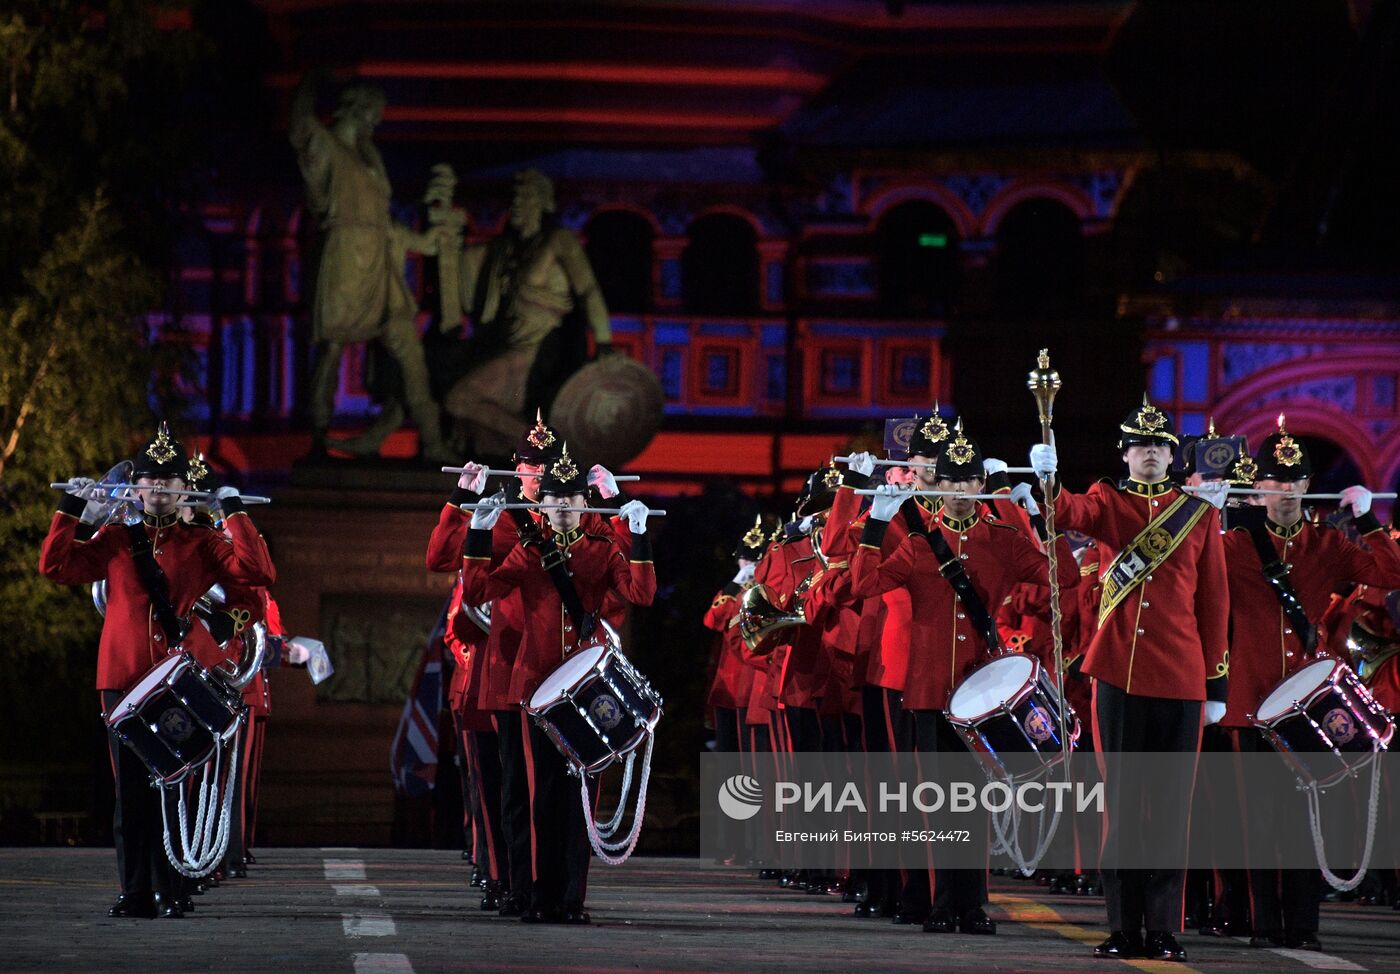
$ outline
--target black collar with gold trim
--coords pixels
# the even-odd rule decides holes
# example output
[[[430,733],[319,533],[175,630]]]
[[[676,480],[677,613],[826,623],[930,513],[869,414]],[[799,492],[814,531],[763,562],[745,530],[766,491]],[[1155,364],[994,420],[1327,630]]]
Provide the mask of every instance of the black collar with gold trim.
[[[1148,483],[1132,478],[1126,478],[1118,482],[1118,488],[1127,493],[1150,498],[1159,496],[1178,489],[1177,485],[1169,479]]]
[[[581,525],[568,532],[554,532],[552,536],[556,545],[561,548],[566,548],[570,547],[584,537],[585,533]]]
[[[943,502],[941,498],[915,497],[916,504],[924,510],[929,516],[936,516],[943,507]]]
[[[168,514],[159,516],[143,512],[143,521],[146,526],[161,529],[167,528],[172,526],[180,520],[180,511],[175,511]]]
[[[972,528],[979,520],[980,515],[977,511],[965,518],[958,518],[950,517],[945,508],[941,514],[940,519],[943,525],[954,531],[965,532]]]
[[[1306,522],[1301,516],[1292,525],[1286,526],[1280,525],[1270,519],[1266,519],[1266,526],[1269,533],[1284,539],[1291,539],[1300,533]]]

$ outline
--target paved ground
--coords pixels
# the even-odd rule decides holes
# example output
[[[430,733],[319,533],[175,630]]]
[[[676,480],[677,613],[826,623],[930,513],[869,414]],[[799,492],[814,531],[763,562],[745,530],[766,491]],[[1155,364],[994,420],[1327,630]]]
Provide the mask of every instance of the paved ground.
[[[1030,883],[997,880],[991,913],[1004,923],[996,938],[927,934],[883,921],[855,919],[837,898],[788,892],[758,881],[753,873],[682,859],[634,859],[616,870],[595,864],[590,890],[591,928],[533,927],[480,912],[459,857],[449,852],[354,849],[267,849],[247,879],[228,883],[197,899],[197,912],[182,921],[108,920],[113,858],[109,850],[0,849],[0,972],[98,972],[271,971],[286,974],[326,971],[365,974],[445,971],[582,972],[895,971],[1111,971],[1212,972],[1342,970],[1400,972],[1400,912],[1341,904],[1324,906],[1322,937],[1327,955],[1252,950],[1242,943],[1186,935],[1190,965],[1094,961],[1088,951],[1103,935],[1102,899],[1049,896]]]

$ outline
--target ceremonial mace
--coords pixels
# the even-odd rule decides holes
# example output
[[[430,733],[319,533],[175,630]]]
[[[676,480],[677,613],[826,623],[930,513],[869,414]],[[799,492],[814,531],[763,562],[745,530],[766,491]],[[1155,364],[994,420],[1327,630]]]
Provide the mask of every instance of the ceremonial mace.
[[[1055,667],[1058,678],[1059,706],[1059,728],[1063,758],[1068,781],[1070,749],[1066,723],[1067,698],[1065,685],[1066,675],[1063,659],[1062,619],[1055,524],[1054,474],[1041,479],[1043,497],[1047,563],[1051,596],[1051,625]],[[1028,374],[1027,384],[1037,403],[1043,444],[1052,445],[1053,401],[1062,384],[1060,377],[1050,366],[1048,348],[1039,351],[1037,367]]]

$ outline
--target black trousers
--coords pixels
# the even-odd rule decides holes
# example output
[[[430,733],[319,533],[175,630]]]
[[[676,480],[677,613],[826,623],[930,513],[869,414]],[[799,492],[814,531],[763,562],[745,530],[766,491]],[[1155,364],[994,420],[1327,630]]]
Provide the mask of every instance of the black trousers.
[[[467,772],[473,782],[474,801],[471,806],[475,839],[473,843],[474,859],[492,881],[509,883],[509,857],[502,819],[502,766],[498,733],[485,730],[467,730],[463,736],[465,745]]]
[[[982,907],[988,901],[986,868],[974,869],[937,868],[935,864],[932,903],[932,911],[946,910],[958,916]],[[939,780],[943,777],[939,771],[937,755],[941,753],[965,753],[968,748],[941,711],[912,711],[916,751],[920,754],[920,768],[922,780]],[[984,829],[975,830],[980,834],[985,860],[988,831]]]
[[[787,750],[794,753],[813,752],[820,752],[824,750],[821,724],[817,709],[807,707],[787,707],[780,712],[785,723],[788,745]]]
[[[1253,933],[1260,936],[1315,935],[1319,927],[1322,875],[1318,869],[1280,869],[1262,862],[1259,868],[1250,868],[1248,878]],[[1259,834],[1276,834],[1283,840],[1304,848],[1311,846],[1306,806],[1301,793],[1293,803],[1256,802],[1245,806],[1249,832]],[[1242,753],[1273,752],[1273,748],[1256,729],[1237,730],[1238,747]]]
[[[492,712],[497,732],[499,757],[501,768],[501,802],[500,825],[506,852],[506,876],[512,897],[518,898],[522,905],[529,906],[532,886],[531,808],[526,748],[523,731],[523,710]]]
[[[115,786],[113,829],[120,889],[123,894],[140,898],[154,893],[173,898],[180,894],[180,876],[171,865],[164,851],[161,804],[165,791],[151,786],[149,771],[138,756],[109,733],[108,745]],[[125,696],[123,691],[105,690],[100,692],[103,712],[109,713]]]
[[[745,736],[741,712],[735,708],[716,706],[713,710],[713,721],[715,733],[715,752],[720,753],[739,753],[744,748],[740,745]],[[721,819],[721,857],[738,859],[746,855],[743,840],[744,831],[739,827],[739,823]]]
[[[1202,702],[1134,695],[1095,679],[1093,706],[1096,745],[1101,752],[1198,752],[1200,747]],[[1178,932],[1182,929],[1185,870],[1184,858],[1180,869],[1103,869],[1102,876],[1110,930],[1131,933],[1137,931]],[[1106,858],[1111,862],[1117,850],[1126,846],[1125,835],[1141,835],[1150,813],[1152,835],[1169,847],[1185,851],[1195,775],[1178,768],[1178,782],[1158,782],[1180,798],[1175,808],[1155,803],[1150,809],[1145,795],[1124,793],[1122,782],[1109,773],[1104,784],[1106,816],[1102,848]]]
[[[914,714],[903,709],[903,692],[888,688],[867,686],[862,688],[867,750],[882,752],[910,752],[915,750]],[[884,899],[898,898],[898,913],[907,917],[924,918],[932,911],[930,872],[926,869],[883,870]]]
[[[533,860],[533,883],[531,889],[531,909],[547,912],[559,910],[582,911],[586,894],[591,848],[586,830],[578,778],[568,775],[568,762],[545,733],[521,711],[518,719],[529,726],[522,728],[530,774],[530,819]]]

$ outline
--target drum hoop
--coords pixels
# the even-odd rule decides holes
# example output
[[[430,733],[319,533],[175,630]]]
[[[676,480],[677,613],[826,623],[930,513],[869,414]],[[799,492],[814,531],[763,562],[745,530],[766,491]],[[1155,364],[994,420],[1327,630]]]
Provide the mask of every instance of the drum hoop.
[[[586,649],[599,649],[603,651],[596,661],[588,666],[575,681],[560,689],[557,695],[539,703],[534,702],[539,690],[539,686],[531,695],[531,699],[523,704],[529,713],[540,713],[558,703],[567,701],[572,702],[574,695],[585,681],[602,675],[602,669],[611,655],[618,651],[613,646],[605,644],[599,646],[581,647],[576,653],[563,661],[545,677],[546,682],[557,671],[577,657],[577,653],[581,653]]]

